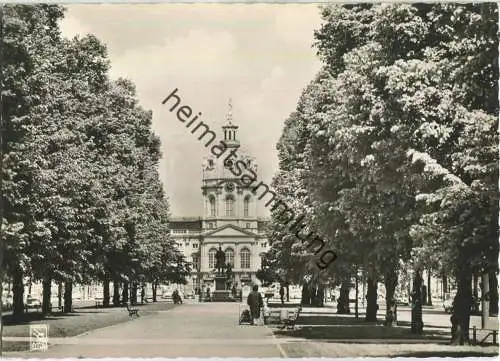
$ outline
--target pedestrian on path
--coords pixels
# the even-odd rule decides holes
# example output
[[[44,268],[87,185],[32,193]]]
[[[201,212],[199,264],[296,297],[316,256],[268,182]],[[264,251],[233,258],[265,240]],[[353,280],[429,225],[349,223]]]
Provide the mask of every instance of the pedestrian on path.
[[[247,303],[250,308],[250,312],[252,317],[252,325],[256,324],[260,318],[260,311],[264,304],[263,303],[262,295],[258,291],[258,286],[254,285],[252,290],[249,294],[247,299]]]
[[[283,286],[284,285],[281,285],[279,291],[281,302],[281,304],[284,304],[284,300],[285,290]]]

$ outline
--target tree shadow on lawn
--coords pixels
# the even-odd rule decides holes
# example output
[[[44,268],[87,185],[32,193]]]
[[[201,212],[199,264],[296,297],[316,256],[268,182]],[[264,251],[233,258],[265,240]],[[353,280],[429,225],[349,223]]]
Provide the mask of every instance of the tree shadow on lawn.
[[[409,328],[397,327],[388,327],[373,325],[351,325],[324,326],[319,327],[307,326],[294,330],[277,330],[273,332],[276,336],[301,338],[319,340],[352,339],[352,340],[375,339],[382,339],[401,340],[403,344],[405,340],[414,339],[432,341],[449,341],[449,333],[438,331],[424,331],[421,335],[412,334]]]
[[[300,303],[289,304],[273,303],[269,303],[267,306],[270,308],[296,308],[301,305],[300,304]]]
[[[398,354],[397,357],[413,357],[418,358],[439,357],[452,357],[456,358],[473,357],[494,357],[500,354],[497,352],[491,352],[469,351],[450,351],[445,350],[441,351],[420,351],[410,352],[402,354]]]
[[[68,318],[79,317],[88,315],[93,314],[98,314],[105,313],[102,311],[87,311],[82,312],[75,311],[75,312],[66,313],[60,312],[50,313],[44,316],[41,312],[31,312],[23,314],[21,317],[14,318],[12,314],[3,316],[2,320],[4,325],[6,326],[21,325],[25,325],[33,323],[37,323],[41,321],[55,321],[62,320]]]
[[[439,325],[434,325],[428,326],[434,329],[442,329],[451,330],[451,322],[450,325],[445,326]],[[406,327],[410,328],[411,326],[411,322],[409,321],[398,321],[398,326]],[[425,325],[425,319],[424,322],[424,330],[426,326]]]
[[[299,317],[296,322],[297,325],[329,325],[333,326],[338,325],[366,325],[375,324],[375,322],[367,323],[361,315],[357,320],[352,314],[352,316],[335,314],[336,313],[327,314],[309,313],[301,313]],[[379,318],[376,323],[382,324],[384,322]]]
[[[12,314],[3,316],[2,320],[5,325],[14,325],[27,324],[38,321],[55,320],[61,319],[67,316],[69,314],[62,314],[60,313],[56,314],[52,314],[45,316],[40,312],[31,312],[23,314],[21,317],[14,318]]]
[[[79,307],[76,309],[81,310],[88,310],[95,309],[93,310],[100,309],[116,309],[121,308],[126,306],[116,306],[112,305],[105,307],[101,306],[97,307],[93,306],[85,306]]]

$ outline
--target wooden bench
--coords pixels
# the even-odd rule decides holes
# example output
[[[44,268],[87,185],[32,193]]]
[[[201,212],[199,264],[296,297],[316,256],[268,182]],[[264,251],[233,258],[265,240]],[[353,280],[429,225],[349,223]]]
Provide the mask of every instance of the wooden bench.
[[[139,308],[133,307],[128,303],[126,303],[126,307],[130,317],[134,315],[139,318],[138,309]]]
[[[293,313],[286,319],[283,319],[281,322],[280,329],[284,329],[293,330],[295,326],[295,324],[299,316],[302,309],[301,305],[299,307],[295,309]]]

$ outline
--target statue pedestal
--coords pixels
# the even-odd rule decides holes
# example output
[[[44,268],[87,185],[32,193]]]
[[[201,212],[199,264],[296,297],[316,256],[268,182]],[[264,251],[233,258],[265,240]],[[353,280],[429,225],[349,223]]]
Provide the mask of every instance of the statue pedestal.
[[[224,275],[219,275],[221,274],[214,276],[215,282],[215,290],[218,291],[225,291],[226,289],[227,277]]]
[[[230,290],[227,290],[227,276],[226,276],[222,274],[218,274],[214,276],[215,282],[215,290],[213,293],[212,301],[215,302],[229,302],[233,301]]]

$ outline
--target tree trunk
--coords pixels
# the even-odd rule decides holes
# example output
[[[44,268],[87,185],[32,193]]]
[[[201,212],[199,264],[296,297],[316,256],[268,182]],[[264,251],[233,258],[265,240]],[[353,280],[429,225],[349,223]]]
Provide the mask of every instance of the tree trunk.
[[[110,303],[110,283],[109,279],[105,279],[103,283],[103,307],[109,307]]]
[[[324,285],[319,284],[317,290],[317,295],[318,307],[324,307],[325,289]]]
[[[68,313],[72,312],[72,296],[73,286],[72,281],[66,281],[64,287],[64,313]]]
[[[423,282],[422,275],[420,270],[416,270],[415,273],[413,283],[413,289],[411,297],[411,331],[412,333],[421,334],[423,331],[422,307],[423,302],[422,291]]]
[[[448,292],[448,284],[447,280],[448,282],[447,276],[443,274],[443,295],[442,299],[444,300],[446,295]]]
[[[132,284],[131,282],[130,293],[130,302],[132,305],[136,305],[137,303],[137,289],[138,291],[137,283],[133,282]]]
[[[337,301],[337,314],[350,314],[349,292],[350,288],[350,281],[351,280],[347,279],[342,282],[340,290],[339,298]]]
[[[432,306],[432,302],[431,287],[431,269],[429,268],[427,272],[427,305]]]
[[[316,282],[312,283],[311,284],[310,289],[311,301],[311,305],[314,307],[318,307],[319,304],[318,299],[318,286]]]
[[[113,296],[112,303],[113,301],[113,306],[117,307],[120,306],[120,286],[116,279],[113,282]]]
[[[51,289],[52,281],[50,277],[47,277],[43,280],[42,285],[43,290],[42,293],[42,313],[44,316],[50,313],[51,311]]]
[[[386,305],[385,326],[393,326],[394,323],[397,323],[397,318],[396,301],[394,296],[398,281],[398,274],[396,270],[391,271],[393,272],[389,272],[384,276],[384,281],[386,292]]]
[[[62,282],[58,282],[58,308],[61,309],[62,307],[62,300],[63,290],[63,286]]]
[[[123,284],[122,295],[122,304],[124,304],[128,303],[129,299],[129,284],[128,282],[124,282]]]
[[[497,276],[495,272],[491,272],[489,275],[489,279],[490,295],[489,299],[490,305],[490,316],[493,315],[498,315],[499,306],[498,303],[499,299],[498,288],[498,281]]]
[[[478,298],[479,300],[478,291],[478,285],[479,277],[475,272],[473,275],[473,286],[472,290],[473,298],[477,300]]]
[[[152,284],[152,292],[153,302],[157,302],[157,281],[153,281]]]
[[[452,339],[451,343],[454,345],[463,345],[466,343],[470,343],[469,336],[469,331],[470,317],[472,302],[472,276],[470,272],[462,271],[457,277],[457,293],[454,300],[453,309],[453,313],[450,319],[452,324]]]
[[[17,320],[23,317],[24,313],[24,293],[23,274],[22,269],[18,266],[13,269],[13,279],[12,283],[13,283],[12,289],[13,293],[13,319]]]
[[[366,298],[367,300],[365,321],[370,322],[377,322],[377,313],[378,309],[377,300],[377,280],[368,276],[367,283],[367,293]]]
[[[309,284],[306,282],[304,282],[302,288],[302,292],[301,305],[305,306],[309,306],[311,305],[311,301]]]
[[[289,288],[289,282],[286,282],[286,297],[288,303],[290,301]]]

